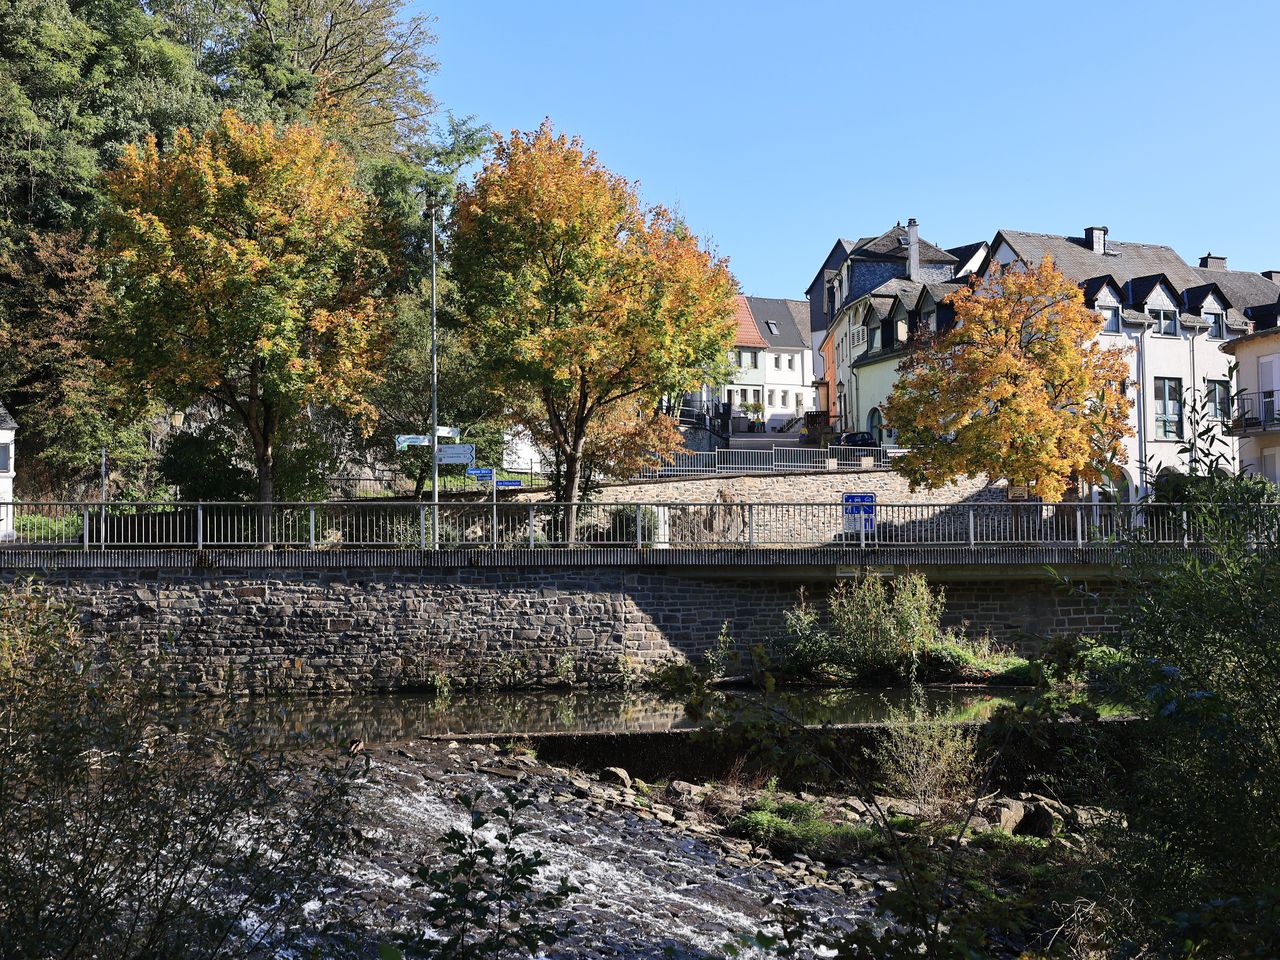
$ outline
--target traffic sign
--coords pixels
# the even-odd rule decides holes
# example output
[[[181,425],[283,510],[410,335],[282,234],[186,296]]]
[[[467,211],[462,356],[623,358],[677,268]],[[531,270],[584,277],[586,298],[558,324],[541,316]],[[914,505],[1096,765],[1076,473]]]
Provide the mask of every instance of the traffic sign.
[[[876,495],[872,493],[844,493],[843,498],[843,529],[846,534],[855,534],[863,532],[871,534],[875,533],[875,513]]]
[[[460,437],[460,428],[447,426],[437,426],[436,431],[437,438],[456,439]]]
[[[485,468],[469,467],[466,471],[467,475],[475,479],[487,481],[493,479],[493,468]]]
[[[440,464],[465,465],[469,466],[475,463],[475,444],[442,444],[437,447],[437,462]]]
[[[395,439],[396,451],[403,451],[407,449],[411,446],[432,446],[432,440],[430,437],[421,435],[396,435]]]
[[[522,486],[522,481],[518,479],[508,479],[504,480],[497,480],[495,485],[499,488],[517,488]]]

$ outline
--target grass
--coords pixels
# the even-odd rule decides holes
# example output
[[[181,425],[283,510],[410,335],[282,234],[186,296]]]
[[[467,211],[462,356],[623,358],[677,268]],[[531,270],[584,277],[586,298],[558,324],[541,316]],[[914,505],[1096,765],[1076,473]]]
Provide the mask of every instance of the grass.
[[[31,542],[64,542],[79,541],[82,536],[82,518],[79,514],[54,517],[40,515],[26,514],[15,517],[14,523],[15,533],[20,540]]]
[[[987,638],[972,639],[949,633],[942,638],[927,645],[919,657],[919,679],[923,682],[977,683],[1014,686],[1033,685],[1038,677],[1038,670],[1031,662],[997,646]]]
[[[729,832],[782,855],[800,853],[816,859],[830,859],[849,854],[876,855],[885,848],[886,841],[880,831],[867,824],[837,822],[824,818],[822,808],[817,804],[799,801],[776,801],[771,793],[767,792],[754,801],[751,809],[746,810],[729,824]]]

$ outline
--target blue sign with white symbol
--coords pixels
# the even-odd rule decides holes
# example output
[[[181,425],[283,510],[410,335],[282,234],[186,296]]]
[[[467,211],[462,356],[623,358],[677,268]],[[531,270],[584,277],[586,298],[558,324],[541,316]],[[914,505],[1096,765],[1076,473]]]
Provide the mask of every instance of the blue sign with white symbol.
[[[845,493],[842,498],[843,506],[843,527],[846,534],[864,532],[868,534],[875,534],[875,513],[876,495],[872,493]]]
[[[497,480],[495,485],[499,488],[517,488],[522,486],[522,481],[518,479],[508,479],[504,480]]]
[[[487,468],[469,467],[466,471],[467,475],[475,479],[486,481],[493,479],[493,468]]]

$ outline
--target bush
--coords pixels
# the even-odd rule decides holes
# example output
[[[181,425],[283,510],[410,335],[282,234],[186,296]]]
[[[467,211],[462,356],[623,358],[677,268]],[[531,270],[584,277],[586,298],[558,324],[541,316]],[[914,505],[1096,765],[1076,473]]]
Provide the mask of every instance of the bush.
[[[78,637],[76,613],[27,586],[0,593],[0,927],[4,932],[0,955],[30,957],[194,958],[272,955],[285,931],[302,922],[303,904],[320,895],[323,868],[346,849],[351,763],[263,748],[246,730],[225,729],[210,713],[165,701],[150,683],[133,678],[138,665],[118,650],[94,646]]]
[[[921,811],[935,811],[949,805],[972,799],[982,778],[982,767],[978,758],[978,731],[975,727],[949,722],[916,706],[901,713],[888,722],[876,752],[886,790],[892,795],[913,801]]]
[[[797,853],[820,859],[829,859],[849,853],[875,854],[883,849],[885,841],[880,831],[870,825],[858,823],[837,823],[823,818],[820,808],[815,804],[796,801],[777,803],[767,793],[729,823],[729,832],[785,856]]]

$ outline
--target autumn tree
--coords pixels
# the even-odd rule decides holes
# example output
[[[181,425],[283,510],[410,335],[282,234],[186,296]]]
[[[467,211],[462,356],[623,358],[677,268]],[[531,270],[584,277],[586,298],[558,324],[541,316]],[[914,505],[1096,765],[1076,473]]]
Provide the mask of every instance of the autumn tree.
[[[314,128],[295,124],[278,131],[271,123],[248,124],[228,110],[201,138],[180,129],[170,150],[162,152],[152,139],[143,150],[130,148],[107,182],[114,208],[108,218],[107,266],[118,303],[107,334],[119,377],[180,408],[206,399],[235,414],[252,443],[260,502],[272,501],[275,446],[283,425],[315,403],[359,417],[372,415],[366,395],[378,381],[386,308],[380,295],[389,275],[386,258],[373,238],[379,234],[375,206],[355,182],[353,162]]]
[[[914,485],[936,488],[962,475],[1003,477],[1015,484],[1027,484],[1043,501],[1056,501],[1076,480],[1099,483],[1112,465],[1124,462],[1130,402],[1122,387],[1128,375],[1126,350],[1099,346],[1100,316],[1085,306],[1080,288],[1063,276],[1047,256],[1038,266],[1019,264],[991,273],[951,295],[956,324],[948,330],[919,341],[899,366],[900,375],[885,408],[885,419],[907,451],[894,464]]]
[[[451,263],[457,287],[457,305],[471,350],[506,399],[509,412],[536,436],[546,436],[557,470],[553,479],[557,496],[571,503],[580,499],[585,457],[602,429],[614,430],[617,443],[647,427],[658,400],[712,380],[731,342],[733,281],[724,260],[712,256],[666,208],[642,206],[631,183],[607,170],[579,139],[556,134],[546,122],[537,132],[498,137],[475,183],[461,189],[452,218]]]

